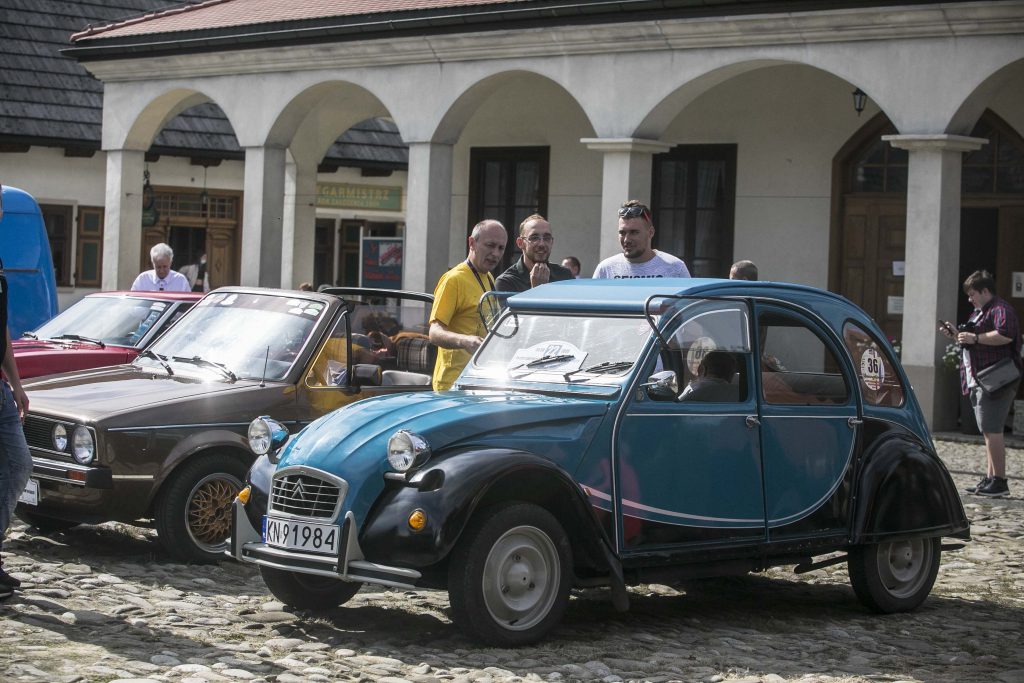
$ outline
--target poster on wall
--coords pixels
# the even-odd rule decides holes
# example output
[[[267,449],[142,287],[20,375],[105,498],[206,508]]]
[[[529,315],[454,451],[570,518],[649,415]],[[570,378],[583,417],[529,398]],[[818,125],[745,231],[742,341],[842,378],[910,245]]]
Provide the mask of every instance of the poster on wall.
[[[363,236],[361,242],[360,275],[360,286],[399,290],[402,285],[402,267],[404,244],[402,238],[390,237],[371,237]]]

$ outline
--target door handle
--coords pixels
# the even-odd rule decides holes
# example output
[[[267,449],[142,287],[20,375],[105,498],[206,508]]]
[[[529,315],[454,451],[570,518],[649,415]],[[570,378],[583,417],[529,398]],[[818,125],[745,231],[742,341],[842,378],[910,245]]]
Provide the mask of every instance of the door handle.
[[[863,424],[863,419],[855,417],[849,417],[848,420],[848,426],[852,429]]]
[[[759,418],[755,415],[748,415],[745,419],[745,425],[749,428],[753,428],[761,424]]]

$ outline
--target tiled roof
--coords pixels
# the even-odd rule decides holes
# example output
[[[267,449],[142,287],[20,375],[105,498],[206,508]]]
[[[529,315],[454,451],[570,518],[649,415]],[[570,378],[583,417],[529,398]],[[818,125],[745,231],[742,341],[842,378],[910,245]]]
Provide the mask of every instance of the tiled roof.
[[[103,87],[79,62],[61,55],[60,50],[69,46],[69,36],[91,23],[110,23],[169,7],[165,0],[0,0],[0,88],[0,144],[32,144],[94,151],[100,149]],[[227,119],[215,105],[205,103],[170,121],[153,142],[154,151],[173,155],[242,158],[244,154]],[[348,130],[330,149],[325,160],[336,165],[400,168],[407,164],[407,150],[392,122],[372,119]]]
[[[73,36],[73,42],[95,37],[110,38],[152,34],[213,29],[269,23],[298,22],[347,17],[369,16],[387,13],[413,13],[421,11],[491,5],[510,5],[533,2],[535,0],[292,0],[284,2],[280,0],[208,0],[194,5],[184,5],[130,19],[98,25]]]

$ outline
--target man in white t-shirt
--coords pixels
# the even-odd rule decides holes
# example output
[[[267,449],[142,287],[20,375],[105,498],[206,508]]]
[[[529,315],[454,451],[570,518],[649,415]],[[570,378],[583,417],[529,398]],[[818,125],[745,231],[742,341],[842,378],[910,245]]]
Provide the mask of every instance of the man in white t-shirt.
[[[654,229],[649,208],[637,200],[629,200],[622,205],[618,212],[618,235],[622,253],[605,259],[598,264],[592,277],[596,279],[650,278],[674,277],[672,278],[690,277],[689,270],[682,260],[672,255],[652,248]]]
[[[134,291],[163,291],[188,292],[192,289],[187,278],[180,273],[170,269],[173,258],[173,250],[165,243],[159,243],[150,250],[151,262],[153,266],[152,270],[144,271],[138,275],[130,289]]]

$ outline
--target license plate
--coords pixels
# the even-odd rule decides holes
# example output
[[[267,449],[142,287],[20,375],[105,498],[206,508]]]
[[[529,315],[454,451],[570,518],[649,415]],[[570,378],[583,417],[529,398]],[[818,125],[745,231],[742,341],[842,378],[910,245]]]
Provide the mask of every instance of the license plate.
[[[327,554],[337,554],[340,543],[340,530],[338,526],[311,523],[265,516],[263,520],[263,540],[268,545],[288,549]]]
[[[19,497],[18,502],[34,506],[38,505],[39,497],[39,484],[37,480],[33,479],[29,479],[23,491]]]

